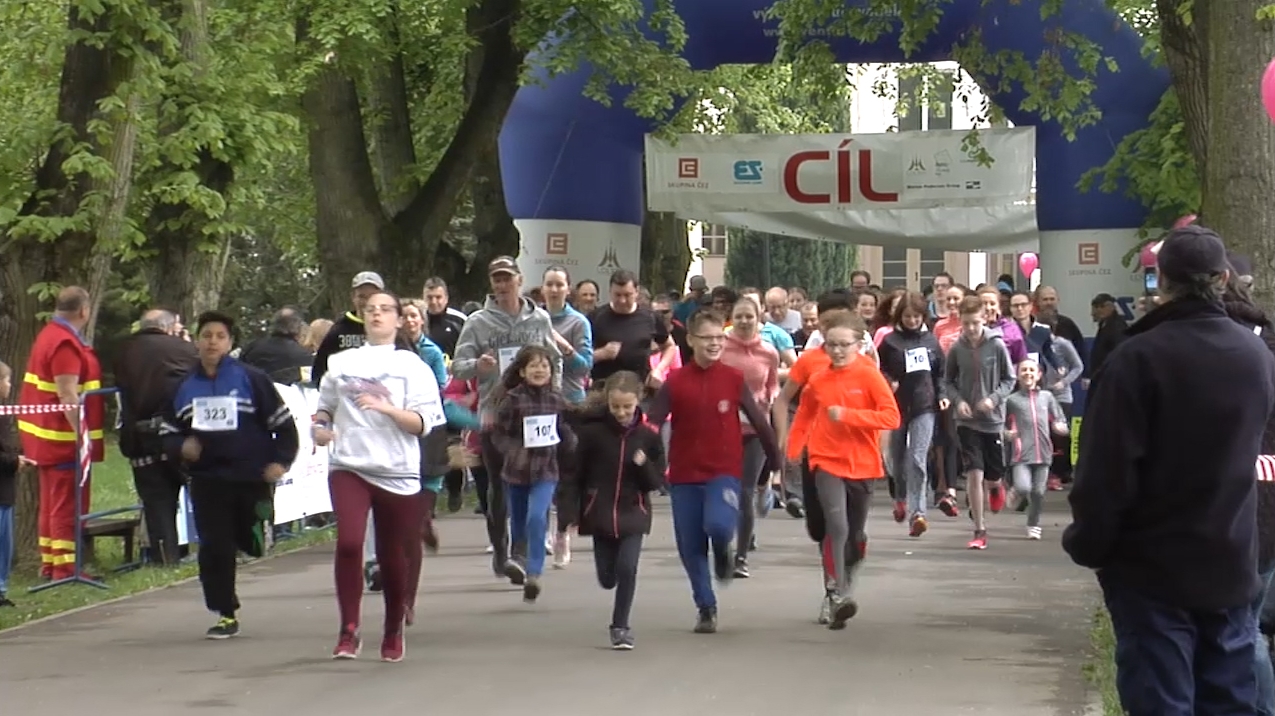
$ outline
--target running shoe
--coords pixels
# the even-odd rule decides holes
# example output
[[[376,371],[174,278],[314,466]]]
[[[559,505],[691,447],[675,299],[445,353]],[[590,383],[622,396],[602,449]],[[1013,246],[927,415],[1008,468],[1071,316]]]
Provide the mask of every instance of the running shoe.
[[[554,537],[551,535],[546,535],[544,544],[545,556],[552,557],[554,556]]]
[[[534,604],[541,592],[539,577],[535,576],[527,576],[523,585],[523,601],[529,604]]]
[[[7,595],[0,593],[0,607],[15,607],[17,606]]]
[[[718,581],[725,583],[731,581],[734,576],[734,569],[735,561],[733,548],[729,544],[722,548],[714,550],[713,558],[714,570],[715,575]]]
[[[621,650],[625,651],[634,649],[634,640],[630,629],[623,627],[611,627],[609,631],[610,633],[610,642],[612,650]]]
[[[846,622],[857,614],[857,603],[852,599],[848,597],[842,597],[834,599],[832,608],[831,621],[828,627],[831,630],[840,630],[845,628]]]
[[[427,552],[431,554],[438,554],[440,547],[440,542],[437,530],[432,522],[424,529],[423,541]]]
[[[221,617],[215,625],[208,629],[205,635],[206,639],[213,640],[225,640],[239,635],[240,631],[240,626],[237,619],[230,617]]]
[[[375,562],[369,562],[365,564],[364,575],[367,591],[379,594],[383,589],[382,580],[379,565]]]
[[[456,513],[463,507],[463,491],[459,489],[449,489],[446,506],[449,513]]]
[[[1056,475],[1051,475],[1047,481],[1047,491],[1061,491],[1064,489],[1062,479]]]
[[[959,512],[955,498],[950,495],[944,495],[939,501],[937,507],[943,514],[949,517],[957,517]]]
[[[802,519],[804,516],[804,506],[800,498],[794,497],[789,497],[785,504],[785,509],[790,516],[795,519]]]
[[[988,541],[986,531],[976,531],[972,540],[968,542],[967,549],[974,550],[986,550]]]
[[[705,634],[711,634],[717,632],[717,609],[714,607],[705,607],[698,610],[696,623],[693,629],[694,633]]]
[[[1006,502],[1005,490],[998,484],[989,490],[988,495],[988,504],[989,508],[993,514],[998,513],[1004,509]]]
[[[1029,526],[1026,531],[1028,540],[1042,540],[1042,528],[1038,526]]]
[[[897,523],[903,523],[907,518],[907,512],[906,503],[901,500],[897,500],[894,502],[893,515],[894,521]]]
[[[928,527],[928,523],[924,515],[916,514],[911,519],[909,534],[912,537],[919,537],[927,531]]]
[[[736,578],[746,579],[750,577],[749,567],[746,558],[742,556],[737,556],[735,562],[733,577]]]
[[[503,575],[513,584],[521,586],[525,584],[527,576],[526,571],[522,564],[516,559],[505,559]]]
[[[1019,513],[1027,512],[1026,511],[1030,505],[1030,497],[1026,494],[1015,491],[1013,494],[1014,498],[1013,502],[1015,511]]]
[[[357,658],[361,650],[361,641],[357,633],[357,627],[350,625],[340,633],[337,644],[332,653],[332,658],[336,660],[351,660]]]
[[[401,662],[405,655],[405,645],[404,636],[401,631],[385,634],[382,642],[381,649],[381,660],[384,662],[394,663]]]
[[[834,593],[828,590],[822,599],[818,616],[817,623],[821,625],[827,625],[831,623],[832,619],[832,614],[834,603]]]

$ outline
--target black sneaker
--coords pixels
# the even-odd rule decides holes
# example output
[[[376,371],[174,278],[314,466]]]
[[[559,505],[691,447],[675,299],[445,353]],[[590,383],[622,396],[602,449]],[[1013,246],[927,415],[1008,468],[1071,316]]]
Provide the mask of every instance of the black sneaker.
[[[6,595],[0,592],[0,608],[5,607],[14,607],[18,606]]]
[[[717,609],[714,607],[707,607],[698,609],[697,620],[693,632],[700,634],[711,634],[717,632]]]
[[[449,490],[446,506],[449,513],[457,513],[463,506],[463,500],[464,496],[462,490]]]
[[[804,506],[801,499],[796,497],[789,497],[785,504],[785,509],[790,516],[795,519],[802,519],[804,516]]]
[[[609,631],[611,647],[614,650],[632,650],[634,647],[634,640],[630,629],[623,627],[611,627]]]
[[[746,558],[740,557],[736,557],[735,564],[732,577],[746,579],[750,577],[750,574]]]
[[[857,603],[852,599],[848,597],[834,599],[829,629],[834,630],[840,630],[845,628],[846,622],[857,614]]]
[[[512,558],[505,560],[503,570],[503,575],[508,578],[512,585],[524,585],[527,578],[526,570],[518,560]]]
[[[541,589],[538,577],[533,576],[527,577],[524,573],[523,596],[524,603],[535,603],[541,592]]]
[[[364,574],[367,591],[375,593],[380,593],[383,589],[383,585],[379,565],[375,562],[370,562],[365,565]]]
[[[721,582],[728,582],[732,580],[734,576],[734,567],[735,563],[734,552],[732,546],[728,544],[719,550],[715,550],[713,555],[714,571],[716,578]]]
[[[491,566],[496,577],[506,577],[506,566],[509,561],[508,553],[506,549],[502,548],[493,548]]]
[[[215,625],[207,630],[206,635],[206,639],[213,640],[224,640],[238,635],[240,631],[239,623],[236,618],[226,617],[222,617]]]

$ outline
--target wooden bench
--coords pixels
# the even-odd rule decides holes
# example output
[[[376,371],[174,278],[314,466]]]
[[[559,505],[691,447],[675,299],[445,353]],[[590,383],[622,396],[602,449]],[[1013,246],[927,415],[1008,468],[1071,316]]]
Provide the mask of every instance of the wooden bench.
[[[123,542],[124,559],[123,564],[127,565],[133,563],[135,559],[135,544],[138,530],[141,523],[140,514],[131,516],[110,516],[90,519],[85,521],[82,531],[84,541],[83,548],[84,552],[83,561],[85,565],[94,559],[94,543],[97,538],[121,538]]]

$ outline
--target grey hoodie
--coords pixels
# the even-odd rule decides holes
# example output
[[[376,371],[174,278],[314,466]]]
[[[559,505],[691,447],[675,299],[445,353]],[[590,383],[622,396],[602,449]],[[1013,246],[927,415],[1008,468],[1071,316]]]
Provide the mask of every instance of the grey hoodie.
[[[1005,417],[1004,401],[1014,388],[1016,381],[1009,354],[999,330],[985,327],[983,340],[976,347],[962,334],[952,346],[945,361],[944,383],[946,396],[951,400],[956,425],[985,433],[1002,433]],[[976,406],[989,397],[994,406],[990,414],[981,410]],[[962,403],[968,403],[972,412],[972,417],[962,418],[958,410]]]
[[[1051,389],[1058,401],[1064,404],[1071,404],[1074,400],[1072,385],[1083,373],[1084,366],[1074,344],[1069,340],[1060,336],[1054,336],[1052,342],[1054,355],[1060,367],[1048,368],[1044,382],[1046,386],[1052,386],[1056,383],[1062,382],[1063,386],[1060,390]]]
[[[483,308],[470,315],[462,327],[451,366],[453,376],[461,380],[478,379],[479,413],[495,408],[489,403],[494,390],[501,378],[501,369],[484,374],[478,374],[478,359],[485,354],[498,359],[501,368],[511,359],[516,350],[528,345],[544,345],[554,357],[555,382],[561,381],[562,359],[552,335],[553,328],[549,314],[526,298],[521,298],[521,309],[517,315],[511,315],[499,307],[494,296],[489,295]],[[500,361],[503,348],[505,359]]]
[[[1009,447],[1009,465],[1046,465],[1052,463],[1053,455],[1052,430],[1054,424],[1066,421],[1059,402],[1050,391],[1038,388],[1027,391],[1020,388],[1006,398],[1006,429],[1016,431],[1013,437],[1006,436],[1006,443]]]

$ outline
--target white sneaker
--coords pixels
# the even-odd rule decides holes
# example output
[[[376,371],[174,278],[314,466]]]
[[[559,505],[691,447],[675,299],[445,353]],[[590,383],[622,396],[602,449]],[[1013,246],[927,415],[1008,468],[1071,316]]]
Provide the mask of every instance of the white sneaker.
[[[1038,526],[1033,527],[1029,526],[1027,529],[1027,538],[1030,540],[1042,540],[1042,528]]]
[[[571,560],[570,541],[570,537],[569,533],[563,533],[556,536],[553,553],[553,567],[556,569],[565,569]]]
[[[494,551],[494,547],[490,544],[484,548],[484,554],[492,554]]]
[[[551,535],[546,535],[544,546],[545,550],[545,555],[552,557],[554,554],[554,537]]]

